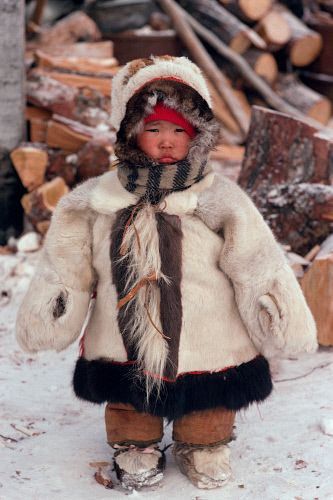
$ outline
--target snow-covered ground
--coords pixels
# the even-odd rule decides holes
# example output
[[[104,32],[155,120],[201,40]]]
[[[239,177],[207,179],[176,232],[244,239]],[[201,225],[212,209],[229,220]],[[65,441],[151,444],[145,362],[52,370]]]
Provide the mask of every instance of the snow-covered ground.
[[[268,401],[259,407],[255,406],[237,415],[236,440],[231,443],[233,470],[233,480],[222,489],[213,491],[197,490],[177,469],[169,448],[167,452],[168,465],[163,483],[153,489],[132,493],[122,491],[111,470],[112,449],[106,444],[103,417],[103,408],[77,400],[73,395],[71,384],[72,371],[78,352],[78,344],[59,354],[49,352],[32,355],[21,352],[14,339],[15,315],[34,268],[37,254],[0,256],[0,418],[0,500],[47,500],[57,499],[80,500],[123,499],[127,496],[144,499],[204,500],[208,499],[265,500],[289,499],[296,500],[333,499],[333,348],[322,348],[315,354],[293,359],[275,360],[272,367],[275,381],[275,391]],[[110,474],[115,484],[115,489],[106,489],[93,478],[100,465],[104,476]],[[167,427],[163,444],[169,444],[171,429]]]

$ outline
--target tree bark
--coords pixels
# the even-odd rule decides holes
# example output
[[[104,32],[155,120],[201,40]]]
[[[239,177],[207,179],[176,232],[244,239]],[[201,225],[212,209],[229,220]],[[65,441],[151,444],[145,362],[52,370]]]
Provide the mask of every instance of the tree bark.
[[[56,177],[51,181],[44,184],[33,191],[23,196],[21,202],[25,212],[32,225],[39,231],[43,227],[47,228],[49,225],[44,223],[49,222],[58,202],[62,196],[68,193],[69,189],[61,177]],[[44,224],[38,228],[38,224],[43,222]]]
[[[24,134],[24,111],[25,107],[24,102],[24,77],[25,73],[24,62],[24,0],[2,0],[1,4],[0,25],[0,86],[1,90],[0,95],[0,148],[8,151],[17,146],[22,139]]]
[[[11,163],[9,152],[20,143],[24,135],[24,111],[25,107],[24,98],[24,78],[25,74],[24,61],[24,0],[2,0],[0,11],[0,245],[5,245],[11,236],[18,236],[22,229],[23,213],[19,200],[22,194],[23,188]]]

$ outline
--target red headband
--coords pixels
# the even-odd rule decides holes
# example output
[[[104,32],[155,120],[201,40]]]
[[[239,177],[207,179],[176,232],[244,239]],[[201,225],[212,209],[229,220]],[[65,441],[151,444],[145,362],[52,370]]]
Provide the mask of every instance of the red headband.
[[[159,121],[159,120],[171,122],[172,123],[178,125],[185,130],[192,140],[196,135],[196,130],[191,124],[182,114],[171,108],[167,107],[164,104],[160,103],[155,105],[153,112],[144,119],[144,122],[147,123],[154,121]]]

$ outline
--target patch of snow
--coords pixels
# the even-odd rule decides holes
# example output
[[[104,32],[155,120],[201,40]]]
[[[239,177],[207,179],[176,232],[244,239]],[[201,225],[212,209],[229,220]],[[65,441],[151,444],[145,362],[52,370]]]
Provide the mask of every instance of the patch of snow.
[[[328,435],[333,436],[333,418],[322,418],[322,419],[320,422],[320,428],[324,434]]]
[[[29,232],[25,234],[18,240],[17,245],[17,250],[20,252],[26,252],[24,253],[37,251],[40,247],[40,239],[41,241],[40,235],[35,232]]]

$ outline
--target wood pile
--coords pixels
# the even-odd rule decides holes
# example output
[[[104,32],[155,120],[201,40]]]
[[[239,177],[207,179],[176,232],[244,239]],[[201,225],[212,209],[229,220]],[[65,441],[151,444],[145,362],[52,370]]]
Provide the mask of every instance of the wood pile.
[[[26,58],[27,75],[26,90],[27,99],[26,116],[28,127],[28,142],[24,142],[11,152],[11,160],[27,192],[21,200],[27,218],[38,233],[43,234],[47,231],[52,213],[59,199],[78,183],[109,170],[112,159],[114,136],[109,126],[111,81],[118,68],[117,62],[113,56],[113,45],[111,41],[102,41],[101,36],[94,22],[82,12],[75,12],[52,27],[42,31],[34,41],[27,43]]]
[[[188,23],[202,40],[219,69],[229,80],[233,89],[243,93],[239,104],[246,114],[250,104],[262,104],[282,112],[309,119],[309,123],[327,125],[332,115],[332,103],[327,97],[306,86],[299,78],[300,71],[315,61],[323,47],[323,36],[308,25],[314,24],[315,13],[307,12],[306,21],[298,18],[284,4],[271,0],[254,2],[250,0],[179,0]],[[230,107],[219,116],[230,140],[230,133],[235,143],[243,140],[242,125]],[[173,9],[175,2],[171,0],[158,0],[162,7],[167,10]],[[326,12],[325,17],[329,16],[333,24],[333,16]],[[216,98],[215,105],[220,108]],[[178,6],[178,15],[182,13]]]

